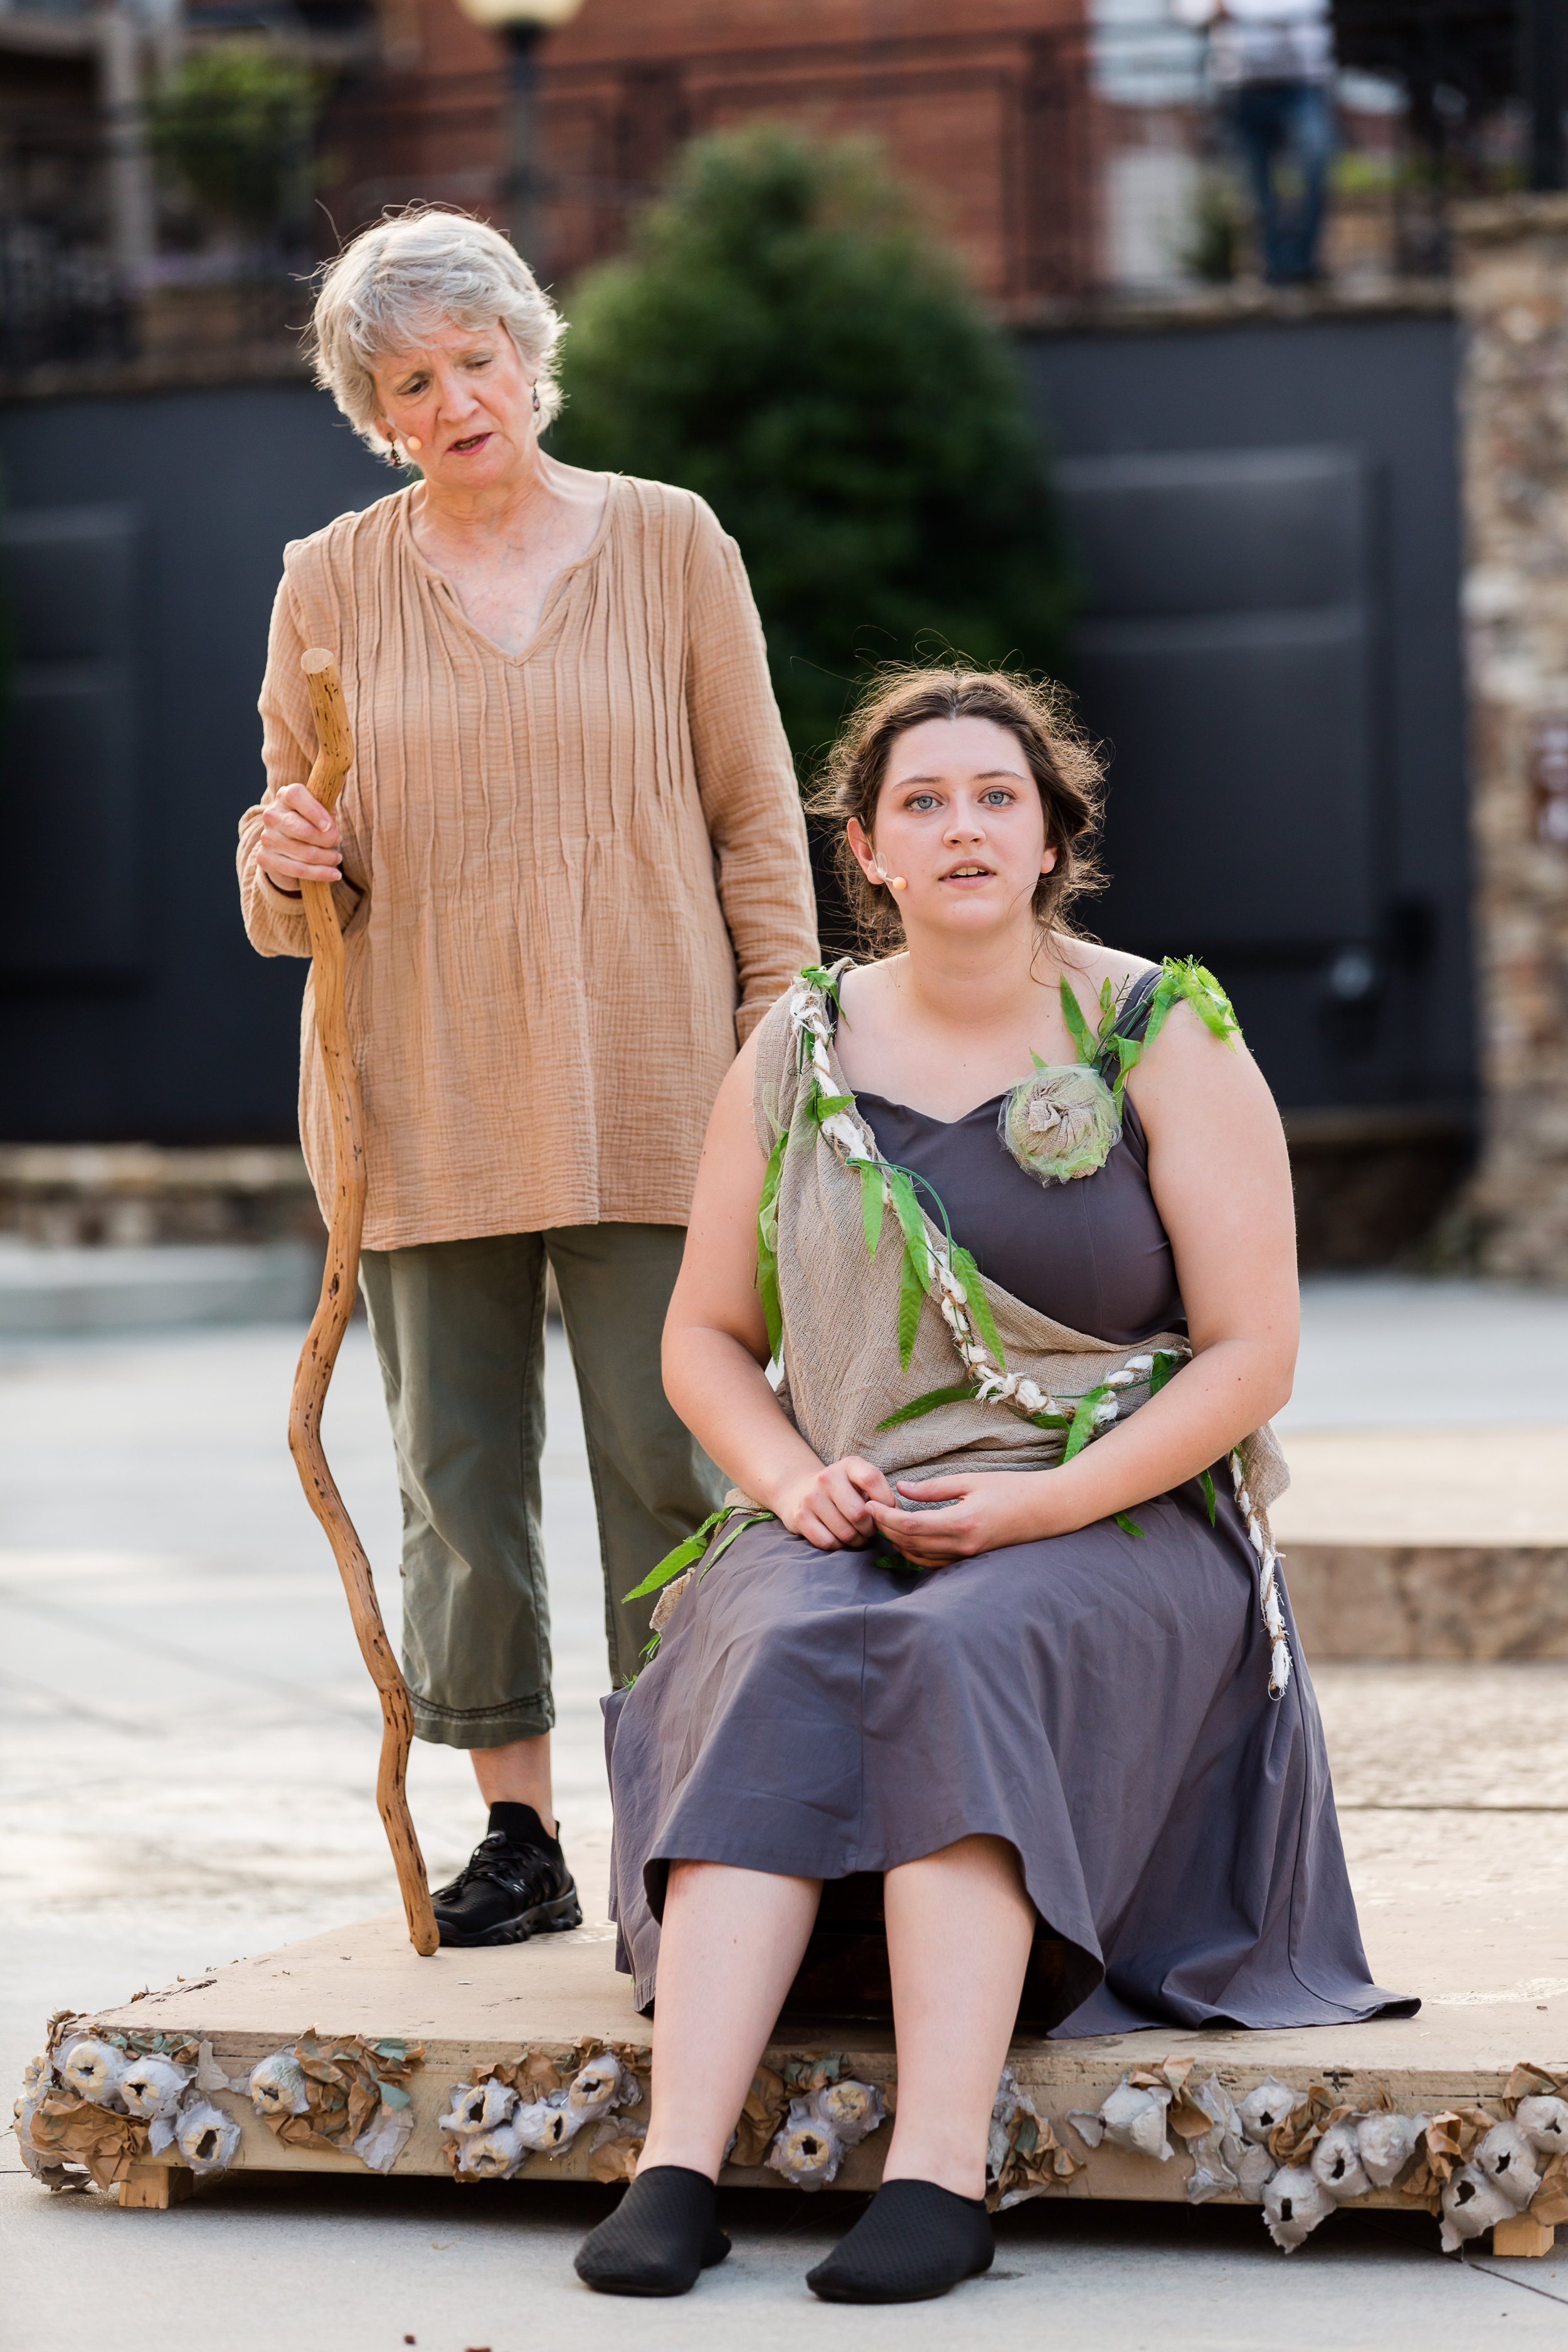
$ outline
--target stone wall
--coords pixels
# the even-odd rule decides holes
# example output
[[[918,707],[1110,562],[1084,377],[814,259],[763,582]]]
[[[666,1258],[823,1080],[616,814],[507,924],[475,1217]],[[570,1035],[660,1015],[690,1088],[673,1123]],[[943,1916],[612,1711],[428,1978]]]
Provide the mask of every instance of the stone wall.
[[[301,1154],[296,1146],[257,1146],[178,1150],[146,1144],[0,1146],[0,1239],[55,1248],[300,1241],[320,1246],[324,1230]]]
[[[1459,216],[1457,247],[1458,295],[1467,341],[1461,384],[1468,544],[1464,592],[1471,704],[1481,1062],[1486,1104],[1486,1140],[1470,1202],[1479,1265],[1491,1275],[1568,1284],[1568,195],[1519,196],[1468,208]]]

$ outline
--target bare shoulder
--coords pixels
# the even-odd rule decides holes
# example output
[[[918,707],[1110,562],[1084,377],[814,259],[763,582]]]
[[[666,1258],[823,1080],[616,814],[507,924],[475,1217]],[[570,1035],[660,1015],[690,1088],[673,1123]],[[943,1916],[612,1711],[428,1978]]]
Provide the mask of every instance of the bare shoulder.
[[[843,972],[838,982],[840,1013],[846,1024],[867,1032],[884,1026],[895,1018],[900,1001],[902,982],[908,961],[907,951],[852,967]]]
[[[1161,967],[1144,958],[1091,940],[1058,937],[1052,944],[1064,973],[1076,991],[1097,998],[1108,979],[1117,997]]]
[[[699,1170],[697,1194],[700,1201],[707,1201],[714,1186],[740,1182],[743,1191],[749,1184],[754,1201],[767,1147],[759,1138],[757,1065],[763,1034],[760,1026],[743,1044],[721,1083],[710,1111]],[[764,1087],[762,1091],[765,1097],[775,1090]]]
[[[1250,1052],[1222,985],[1200,965],[1186,963],[1163,967],[1173,986],[1162,991],[1164,1011],[1129,1076],[1128,1090],[1146,1123],[1192,1118],[1217,1132],[1216,1123],[1237,1118],[1262,1131],[1282,1137],[1279,1113],[1267,1081]]]
[[[762,1046],[763,1024],[758,1024],[740,1047],[721,1084],[721,1090],[742,1094],[746,1099],[750,1100]]]

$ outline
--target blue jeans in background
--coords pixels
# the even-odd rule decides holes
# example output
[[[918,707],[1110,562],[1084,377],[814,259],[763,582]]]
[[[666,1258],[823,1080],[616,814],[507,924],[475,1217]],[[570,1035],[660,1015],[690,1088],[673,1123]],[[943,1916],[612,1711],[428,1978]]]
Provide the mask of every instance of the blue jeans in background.
[[[1330,91],[1320,83],[1279,81],[1245,84],[1228,93],[1226,108],[1228,125],[1241,155],[1256,211],[1266,278],[1272,284],[1309,281],[1317,273],[1317,247],[1322,222],[1328,173],[1337,140]],[[1289,159],[1300,170],[1303,184],[1300,202],[1288,207],[1281,201],[1279,169]]]

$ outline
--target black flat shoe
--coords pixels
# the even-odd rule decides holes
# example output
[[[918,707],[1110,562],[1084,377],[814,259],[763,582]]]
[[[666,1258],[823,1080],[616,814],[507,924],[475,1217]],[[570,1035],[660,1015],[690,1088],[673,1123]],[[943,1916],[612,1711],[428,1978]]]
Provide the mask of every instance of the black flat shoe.
[[[501,1831],[493,1831],[481,1840],[468,1863],[450,1884],[434,1892],[433,1907],[443,1947],[502,1946],[526,1940],[537,1934],[566,1931],[581,1925],[583,1916],[574,1884],[558,1843],[521,1843]]]
[[[983,2200],[969,2200],[923,2180],[902,2178],[882,2184],[858,2221],[828,2256],[806,2275],[807,2287],[822,2300],[862,2304],[900,2303],[933,2299],[989,2269],[994,2257],[992,2225]]]
[[[592,2231],[574,2260],[579,2278],[595,2292],[633,2297],[674,2297],[690,2291],[701,2271],[724,2260],[731,2243],[716,2221],[716,2189],[706,2176],[681,2167],[661,2166],[640,2169],[614,2211]]]

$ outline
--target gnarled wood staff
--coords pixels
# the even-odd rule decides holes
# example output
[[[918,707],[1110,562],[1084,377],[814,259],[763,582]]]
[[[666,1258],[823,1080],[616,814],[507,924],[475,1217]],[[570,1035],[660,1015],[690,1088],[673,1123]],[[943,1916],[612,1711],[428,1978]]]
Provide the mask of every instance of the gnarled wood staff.
[[[332,1120],[334,1179],[328,1250],[321,1295],[298,1366],[290,1404],[289,1443],[308,1501],[324,1528],[340,1571],[362,1655],[378,1692],[384,1720],[376,1799],[394,1859],[412,1944],[422,1956],[436,1953],[439,1941],[421,1851],[406,1800],[405,1773],[414,1728],[408,1689],[385,1633],[368,1559],[329,1467],[321,1443],[321,1421],[331,1377],[353,1310],[359,1265],[366,1183],[361,1093],[345,1021],[343,940],[331,884],[303,878],[300,885],[311,942],[316,1024]],[[334,807],[354,753],[337,666],[330,651],[310,647],[302,656],[320,748],[307,786],[326,809]]]

